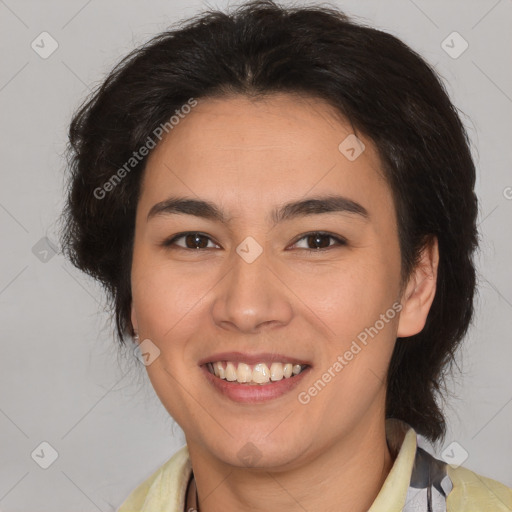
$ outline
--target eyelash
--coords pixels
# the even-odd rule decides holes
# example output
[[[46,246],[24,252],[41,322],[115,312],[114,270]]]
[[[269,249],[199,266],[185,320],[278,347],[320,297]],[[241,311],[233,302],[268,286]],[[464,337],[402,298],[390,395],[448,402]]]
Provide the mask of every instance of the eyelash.
[[[165,240],[161,245],[166,248],[179,249],[187,251],[201,251],[208,250],[208,248],[190,248],[178,246],[175,246],[176,241],[189,235],[197,235],[208,238],[209,240],[214,241],[207,235],[201,232],[189,231],[175,235],[169,239]],[[292,244],[294,245],[310,236],[319,235],[322,237],[327,237],[335,240],[338,244],[337,246],[346,246],[347,242],[344,238],[327,232],[319,231],[312,231],[302,235]],[[326,251],[336,246],[337,245],[331,246],[328,247],[312,249],[301,249],[313,253],[317,253]]]

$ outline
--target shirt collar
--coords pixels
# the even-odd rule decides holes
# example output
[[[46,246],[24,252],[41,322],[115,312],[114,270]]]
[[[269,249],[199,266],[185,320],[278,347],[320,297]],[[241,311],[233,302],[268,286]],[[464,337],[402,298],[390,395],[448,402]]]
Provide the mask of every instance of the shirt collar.
[[[417,443],[416,431],[408,424],[400,420],[389,417],[386,421],[386,436],[389,448],[393,456],[396,457],[392,467],[371,507],[367,512],[380,512],[388,510],[402,510],[405,504],[416,453]]]

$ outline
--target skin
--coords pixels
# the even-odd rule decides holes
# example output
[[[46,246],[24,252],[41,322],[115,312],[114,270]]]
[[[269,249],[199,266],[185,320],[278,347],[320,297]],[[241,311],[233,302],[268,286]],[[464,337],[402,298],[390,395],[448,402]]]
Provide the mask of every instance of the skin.
[[[200,512],[235,510],[280,510],[367,511],[377,495],[393,463],[385,438],[385,377],[396,339],[415,334],[422,330],[435,293],[438,257],[436,239],[422,253],[420,263],[405,284],[400,281],[400,253],[393,197],[382,173],[380,159],[371,141],[358,134],[366,148],[355,161],[349,161],[337,147],[354,130],[323,101],[289,94],[274,94],[258,101],[239,96],[202,100],[158,145],[148,159],[137,209],[132,275],[132,323],[141,340],[150,339],[161,353],[146,369],[157,396],[185,433],[198,491]],[[245,352],[279,352],[311,362],[312,369],[297,389],[263,404],[239,404],[221,395],[209,384],[197,362],[208,355],[230,350]],[[352,213],[324,213],[295,218],[273,226],[268,216],[272,209],[286,202],[335,192],[360,203],[369,213],[368,221]],[[305,406],[296,396],[313,385],[367,326],[371,326],[398,300],[404,308]],[[231,221],[227,224],[183,214],[147,216],[152,206],[174,194],[216,203]],[[172,247],[162,247],[161,242],[185,230],[206,234],[207,249],[187,249],[183,237]],[[264,250],[250,265],[236,253],[237,246],[250,235]],[[303,234],[322,231],[347,239],[346,246],[326,237],[321,240],[330,248],[319,251]],[[249,441],[257,447],[259,458],[254,467],[247,467],[237,454]]]

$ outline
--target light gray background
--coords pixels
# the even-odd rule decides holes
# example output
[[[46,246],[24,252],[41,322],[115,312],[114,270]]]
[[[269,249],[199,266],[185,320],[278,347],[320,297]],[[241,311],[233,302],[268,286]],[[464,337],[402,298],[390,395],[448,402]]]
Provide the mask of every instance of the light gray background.
[[[134,487],[161,465],[184,443],[184,436],[155,397],[144,371],[130,354],[117,355],[99,287],[68,264],[60,254],[34,254],[32,249],[44,236],[57,243],[56,219],[63,205],[63,156],[67,126],[74,109],[120,57],[174,21],[189,16],[206,7],[226,7],[229,2],[107,0],[0,0],[0,28],[1,40],[0,95],[2,134],[0,141],[1,176],[0,203],[1,250],[0,295],[1,354],[0,361],[0,509],[4,511],[114,511]],[[512,42],[512,4],[510,0],[449,1],[444,0],[344,1],[332,2],[351,14],[402,38],[434,65],[446,81],[451,98],[462,111],[472,141],[477,164],[482,248],[479,258],[480,282],[476,318],[460,358],[463,374],[450,385],[457,398],[450,399],[446,407],[450,428],[444,445],[431,448],[439,455],[454,440],[469,454],[464,466],[512,486],[512,346],[510,334],[512,309],[511,237],[512,201],[511,149],[512,77],[510,62]],[[44,60],[31,47],[31,42],[45,30],[60,44],[56,52]],[[455,30],[469,43],[469,48],[457,59],[450,58],[440,43]],[[58,459],[47,469],[42,469],[30,455],[45,440],[58,452]]]

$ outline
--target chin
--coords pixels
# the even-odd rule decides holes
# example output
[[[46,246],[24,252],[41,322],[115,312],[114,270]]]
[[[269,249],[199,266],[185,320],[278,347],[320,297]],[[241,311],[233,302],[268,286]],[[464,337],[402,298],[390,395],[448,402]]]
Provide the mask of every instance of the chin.
[[[302,454],[303,446],[303,440],[299,440],[296,444],[290,442],[290,437],[287,436],[288,441],[285,445],[282,439],[278,439],[272,440],[263,438],[259,440],[250,436],[246,436],[244,440],[239,439],[229,442],[225,450],[215,454],[219,459],[228,464],[240,468],[268,469],[279,470],[286,470],[291,468]]]

